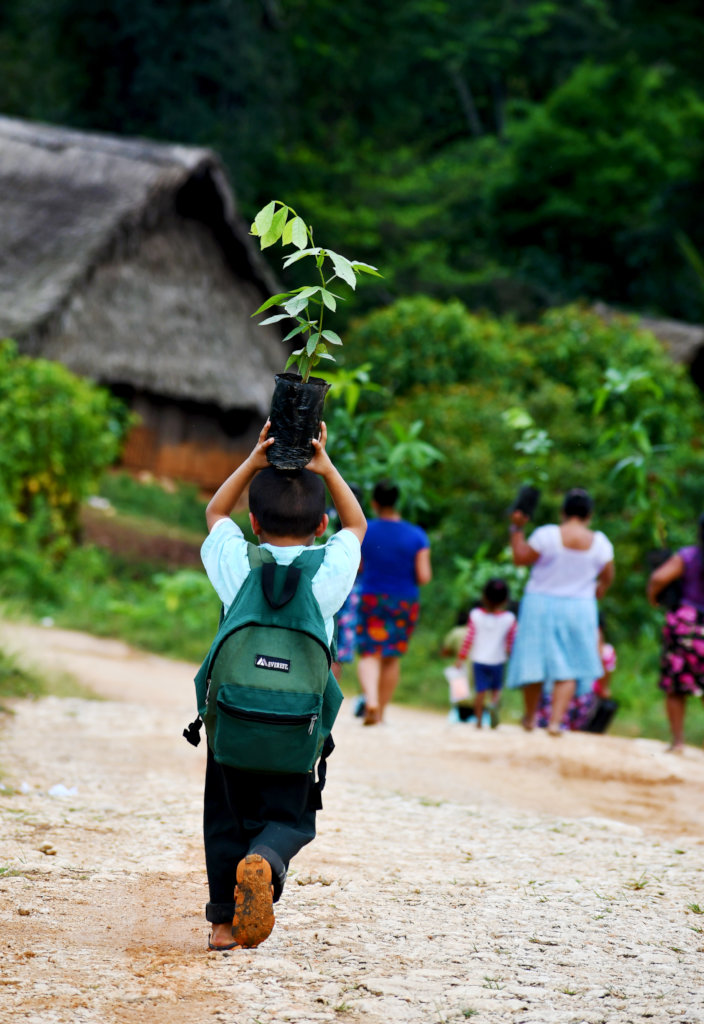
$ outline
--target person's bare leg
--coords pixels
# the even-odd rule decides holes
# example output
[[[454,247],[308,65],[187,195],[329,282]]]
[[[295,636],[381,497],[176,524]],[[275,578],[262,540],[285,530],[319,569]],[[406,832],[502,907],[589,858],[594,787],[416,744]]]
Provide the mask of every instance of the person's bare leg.
[[[559,734],[561,730],[561,725],[575,692],[576,686],[575,679],[555,681],[553,689],[551,712],[548,728],[548,732],[553,735]]]
[[[358,660],[357,667],[360,686],[364,695],[366,706],[364,724],[373,724],[379,718],[380,696],[381,658],[374,655],[362,655]]]
[[[482,728],[482,719],[484,704],[484,692],[477,692],[475,696],[474,706],[474,710],[477,721],[475,726],[478,728]]]
[[[490,698],[489,711],[491,728],[494,729],[499,725],[499,708],[500,704],[501,690],[494,690],[490,692]]]
[[[524,716],[522,722],[524,728],[528,731],[534,729],[542,691],[542,682],[526,684],[522,687],[524,703]]]
[[[671,732],[671,745],[669,749],[672,751],[678,751],[683,749],[684,745],[684,725],[686,705],[686,698],[681,695],[675,695],[667,694],[665,699],[667,715]]]
[[[381,662],[381,668],[379,684],[379,704],[380,720],[383,719],[384,710],[391,700],[400,679],[400,657],[382,657]]]

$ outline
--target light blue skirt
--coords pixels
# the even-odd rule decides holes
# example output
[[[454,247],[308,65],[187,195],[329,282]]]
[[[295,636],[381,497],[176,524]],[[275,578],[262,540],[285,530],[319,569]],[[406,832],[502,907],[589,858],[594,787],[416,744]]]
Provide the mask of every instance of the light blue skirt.
[[[524,595],[520,605],[517,634],[509,662],[506,684],[507,688],[515,689],[531,683],[543,682],[546,692],[551,693],[555,681],[573,679],[577,682],[577,696],[591,692],[594,681],[603,675],[603,667],[598,652],[598,624],[596,599],[592,598],[568,598],[529,593]]]

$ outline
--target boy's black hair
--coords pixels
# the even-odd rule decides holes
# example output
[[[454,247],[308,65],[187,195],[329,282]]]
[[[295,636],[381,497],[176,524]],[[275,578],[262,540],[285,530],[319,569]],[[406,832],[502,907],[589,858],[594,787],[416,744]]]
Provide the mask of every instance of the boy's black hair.
[[[378,482],[374,488],[373,495],[373,500],[382,508],[393,508],[396,504],[400,496],[400,491],[397,485],[387,478]]]
[[[562,511],[566,517],[574,517],[585,520],[591,516],[593,508],[593,501],[589,494],[584,490],[580,488],[572,488],[565,496],[562,507]]]
[[[500,578],[491,578],[485,585],[482,592],[482,596],[487,604],[493,609],[507,602],[509,598],[509,589],[505,581]]]
[[[263,531],[274,537],[308,538],[315,532],[325,513],[325,487],[322,477],[308,470],[289,472],[267,467],[256,474],[249,487],[249,509],[258,521]]]

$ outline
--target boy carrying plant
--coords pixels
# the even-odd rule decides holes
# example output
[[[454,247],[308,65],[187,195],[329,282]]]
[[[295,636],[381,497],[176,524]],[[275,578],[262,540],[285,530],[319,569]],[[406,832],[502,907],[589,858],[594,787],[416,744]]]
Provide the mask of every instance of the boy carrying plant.
[[[271,468],[265,452],[273,442],[267,421],[249,458],[224,482],[205,509],[209,535],[201,548],[204,567],[227,613],[252,571],[253,554],[230,514],[248,487],[251,528],[259,539],[262,560],[273,564],[260,566],[260,571],[296,564],[309,579],[308,590],[328,648],[333,639],[333,618],[352,589],[358,570],[366,521],[359,503],[326,452],[327,427],[322,423],[320,438],[312,441],[315,453],[305,470],[291,473]],[[217,742],[209,738],[204,799],[204,841],[209,890],[206,919],[213,925],[208,948],[220,950],[255,946],[268,937],[274,925],[273,903],[280,898],[291,858],[315,836],[316,810],[321,808],[322,770],[317,784],[314,771],[280,771],[286,755],[284,737],[269,748],[263,738],[259,750],[272,750],[271,764],[264,763],[260,771],[244,770],[216,760]],[[268,658],[265,651],[249,660],[269,671],[274,683],[267,683],[282,701],[291,694],[279,694],[278,686],[285,689],[289,658]],[[324,686],[322,713],[310,716],[310,735],[321,717],[330,727],[342,698],[331,672]],[[312,546],[327,528],[325,486],[340,517],[341,528],[322,549]],[[248,714],[260,728],[265,714],[234,709],[226,727],[239,728]],[[301,716],[287,715],[287,722]]]

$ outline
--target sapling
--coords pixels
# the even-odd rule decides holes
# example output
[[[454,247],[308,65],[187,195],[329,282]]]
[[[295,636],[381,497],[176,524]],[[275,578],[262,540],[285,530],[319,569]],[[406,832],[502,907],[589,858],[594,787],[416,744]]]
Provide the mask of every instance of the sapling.
[[[352,261],[336,252],[315,245],[312,229],[291,207],[277,200],[270,202],[258,212],[251,227],[251,234],[259,238],[262,250],[280,241],[284,247],[292,246],[294,251],[283,260],[284,269],[303,259],[314,259],[317,275],[315,283],[275,295],[266,300],[252,316],[256,316],[275,306],[281,307],[284,311],[260,322],[260,326],[270,325],[288,319],[293,320],[295,325],[282,341],[287,342],[299,337],[303,344],[288,359],[284,370],[295,367],[305,383],[313,369],[321,360],[336,361],[329,349],[343,344],[339,334],[324,325],[324,320],[337,310],[337,302],[344,297],[330,290],[330,285],[337,279],[355,289],[358,275],[366,274],[378,277],[382,276],[374,266],[358,261]]]

